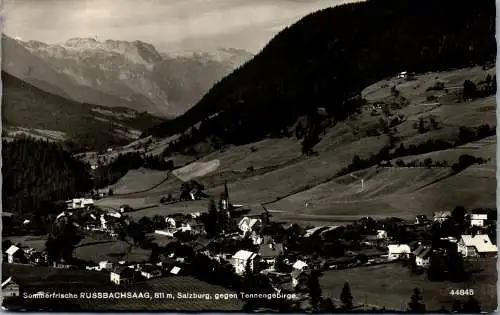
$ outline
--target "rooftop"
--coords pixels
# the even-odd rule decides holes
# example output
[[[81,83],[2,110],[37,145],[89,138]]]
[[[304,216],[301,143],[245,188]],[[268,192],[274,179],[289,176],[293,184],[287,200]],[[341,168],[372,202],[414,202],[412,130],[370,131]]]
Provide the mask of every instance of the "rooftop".
[[[254,258],[257,254],[246,250],[240,250],[235,254],[234,254],[232,258],[234,259],[247,260]]]

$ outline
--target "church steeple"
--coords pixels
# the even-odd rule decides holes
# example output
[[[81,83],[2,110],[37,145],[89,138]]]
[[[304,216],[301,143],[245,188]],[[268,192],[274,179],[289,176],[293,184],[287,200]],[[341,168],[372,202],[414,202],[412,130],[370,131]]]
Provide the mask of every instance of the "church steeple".
[[[227,213],[228,217],[230,216],[231,205],[229,195],[227,184],[227,181],[225,181],[224,186],[224,191],[225,192],[221,193],[221,201],[220,199],[221,210]]]

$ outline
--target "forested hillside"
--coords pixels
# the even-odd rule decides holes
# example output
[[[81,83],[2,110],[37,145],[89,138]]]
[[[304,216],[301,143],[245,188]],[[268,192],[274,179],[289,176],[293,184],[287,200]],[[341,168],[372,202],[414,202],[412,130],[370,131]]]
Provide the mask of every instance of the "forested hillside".
[[[92,189],[92,182],[89,174],[84,164],[74,159],[69,152],[65,151],[60,145],[43,141],[23,140],[18,140],[13,142],[2,141],[2,173],[3,177],[2,204],[3,211],[22,213],[31,213],[39,211],[50,212],[53,208],[53,201],[68,199]]]
[[[223,144],[242,144],[258,140],[269,135],[278,136],[288,135],[286,130],[296,122],[299,117],[323,107],[332,119],[341,120],[356,110],[357,104],[356,97],[365,86],[401,71],[423,72],[465,67],[494,61],[496,53],[495,32],[495,4],[493,0],[477,1],[453,0],[371,0],[364,3],[349,4],[316,12],[308,16],[281,32],[254,58],[215,85],[198,104],[181,117],[162,123],[142,135],[166,136],[190,130],[180,140],[170,146],[169,152],[185,151],[187,147],[204,142],[213,147]],[[190,128],[201,121],[201,125],[196,128]]]

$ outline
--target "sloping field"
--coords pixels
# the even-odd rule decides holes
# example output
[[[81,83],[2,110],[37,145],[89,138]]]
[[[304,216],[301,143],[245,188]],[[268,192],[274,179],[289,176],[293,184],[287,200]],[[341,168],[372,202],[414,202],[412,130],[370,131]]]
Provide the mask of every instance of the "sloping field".
[[[281,164],[285,162],[298,158],[301,154],[301,149],[300,142],[292,138],[287,138],[283,139],[267,139],[254,143],[238,146],[233,146],[222,152],[215,152],[200,159],[200,162],[208,162],[217,158],[220,162],[219,171],[245,171],[249,166],[253,166],[255,169],[259,169]]]
[[[130,170],[121,178],[114,184],[107,188],[111,188],[114,190],[114,194],[127,194],[131,193],[145,190],[150,188],[160,183],[167,178],[168,171],[159,171],[147,169],[140,169],[136,170]]]
[[[353,156],[357,154],[363,156],[367,156],[369,152],[378,152],[384,145],[383,137],[372,137],[362,139],[341,147],[333,154],[324,154],[294,163],[266,173],[248,178],[229,184],[230,193],[232,199],[239,203],[254,203],[269,202],[317,185],[334,177],[339,170],[351,161]],[[208,191],[214,194],[218,194],[222,189],[222,187],[216,187]]]
[[[274,209],[282,209],[299,216],[313,216],[317,215],[343,218],[347,217],[376,216],[393,216],[408,217],[416,214],[406,208],[395,208],[389,200],[395,195],[407,195],[434,182],[447,177],[450,173],[450,169],[392,168],[372,168],[367,171],[357,173],[356,176],[364,179],[364,187],[362,191],[361,181],[348,175],[291,196],[270,205]],[[424,209],[416,209],[418,213]],[[305,206],[307,200],[309,205]]]
[[[36,250],[40,251],[45,249],[45,245],[47,238],[46,236],[32,236],[26,235],[28,236],[12,236],[4,237],[3,240],[9,240],[14,244],[22,243],[21,244],[21,245],[33,248]],[[4,250],[6,250],[5,247]]]
[[[99,241],[88,238],[83,240],[80,244],[78,244],[74,251],[74,256],[76,258],[88,261],[92,261],[96,263],[106,260],[116,262],[120,260],[121,256],[127,254],[130,246],[126,242],[120,241]]]
[[[208,209],[208,200],[199,200],[195,201],[189,201],[170,204],[163,205],[159,205],[156,207],[151,208],[132,212],[128,214],[131,218],[135,219],[139,219],[144,216],[148,217],[152,217],[156,215],[165,216],[172,214],[179,213],[188,214],[194,212],[206,212]]]
[[[206,162],[194,162],[185,166],[175,170],[172,172],[176,177],[185,182],[211,173],[217,170],[220,165],[220,161],[217,159]]]
[[[449,293],[451,289],[473,289],[475,293],[475,298],[480,302],[482,311],[491,312],[497,308],[496,287],[496,260],[476,263],[476,266],[484,270],[474,275],[473,279],[467,283],[435,282],[428,281],[425,275],[414,275],[407,269],[398,264],[390,264],[341,270],[326,271],[320,279],[323,295],[339,299],[344,283],[348,281],[355,303],[370,304],[390,308],[399,309],[405,311],[412,295],[412,290],[417,287],[421,290],[423,301],[429,311],[437,311],[443,306],[450,310],[453,298],[466,302],[468,297],[451,296]],[[382,300],[384,304],[380,305]]]

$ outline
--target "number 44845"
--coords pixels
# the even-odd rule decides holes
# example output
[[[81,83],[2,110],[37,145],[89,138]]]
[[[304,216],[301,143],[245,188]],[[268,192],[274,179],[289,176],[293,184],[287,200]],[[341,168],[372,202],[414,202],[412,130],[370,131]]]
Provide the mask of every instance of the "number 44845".
[[[449,292],[450,295],[455,296],[470,296],[474,295],[474,290],[472,289],[451,289]]]

